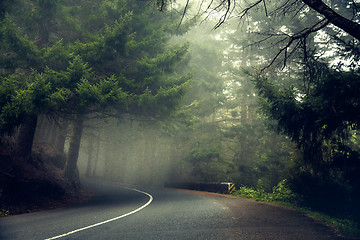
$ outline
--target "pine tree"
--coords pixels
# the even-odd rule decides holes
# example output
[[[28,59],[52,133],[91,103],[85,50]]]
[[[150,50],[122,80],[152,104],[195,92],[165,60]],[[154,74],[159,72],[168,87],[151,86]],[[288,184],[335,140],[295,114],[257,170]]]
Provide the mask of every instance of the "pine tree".
[[[85,6],[82,1],[75,2],[67,1],[58,2],[48,1],[39,1],[33,2],[22,0],[23,5],[12,5],[4,10],[8,13],[1,22],[1,61],[6,64],[2,65],[2,80],[0,89],[3,96],[0,108],[0,125],[1,133],[10,132],[19,125],[25,126],[41,114],[54,114],[74,118],[74,132],[81,135],[83,123],[87,116],[95,114],[99,117],[107,115],[120,116],[125,113],[162,117],[175,108],[186,89],[189,76],[183,75],[178,69],[187,51],[187,46],[169,46],[167,42],[173,27],[167,23],[172,16],[154,11],[142,2],[132,1],[87,1]],[[76,164],[81,136],[73,135],[74,141],[69,154],[65,174],[76,183]],[[79,30],[89,22],[96,25]],[[31,146],[22,154],[29,157]],[[30,143],[34,134],[29,134],[26,141]],[[175,71],[179,72],[178,76],[172,75]],[[23,18],[30,13],[30,19]],[[49,27],[56,22],[56,28]],[[98,21],[98,17],[106,21]]]

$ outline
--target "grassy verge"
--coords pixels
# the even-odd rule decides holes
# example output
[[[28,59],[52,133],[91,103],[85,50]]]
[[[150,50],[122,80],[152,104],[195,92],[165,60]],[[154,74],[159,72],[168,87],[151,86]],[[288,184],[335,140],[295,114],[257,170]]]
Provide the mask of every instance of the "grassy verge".
[[[360,237],[360,223],[359,223],[347,218],[338,218],[327,215],[310,209],[299,205],[297,202],[299,201],[300,197],[293,193],[289,188],[285,179],[278,184],[278,185],[273,188],[273,192],[269,193],[264,191],[260,184],[256,189],[243,186],[241,186],[238,190],[234,191],[232,195],[245,198],[252,199],[257,201],[261,201],[273,203],[280,205],[289,207],[300,211],[316,219],[320,220],[336,229],[336,231],[342,235],[353,237]]]

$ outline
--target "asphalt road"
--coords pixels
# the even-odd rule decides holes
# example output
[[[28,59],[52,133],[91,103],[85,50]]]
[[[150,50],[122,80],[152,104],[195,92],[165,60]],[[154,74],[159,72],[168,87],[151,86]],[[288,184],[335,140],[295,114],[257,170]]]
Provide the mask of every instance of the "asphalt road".
[[[200,240],[204,239],[217,240],[241,239],[278,240],[286,239],[293,240],[321,240],[340,239],[328,228],[296,211],[285,208],[243,199],[227,197],[223,195],[186,191],[179,191],[167,189],[139,189],[152,195],[150,196],[145,193],[123,188],[119,184],[102,183],[93,187],[96,194],[90,201],[75,206],[59,209],[8,217],[0,218],[0,238],[5,240],[14,239],[22,240],[69,239],[102,240],[118,239],[125,240],[143,240],[157,239],[176,240],[189,239]]]

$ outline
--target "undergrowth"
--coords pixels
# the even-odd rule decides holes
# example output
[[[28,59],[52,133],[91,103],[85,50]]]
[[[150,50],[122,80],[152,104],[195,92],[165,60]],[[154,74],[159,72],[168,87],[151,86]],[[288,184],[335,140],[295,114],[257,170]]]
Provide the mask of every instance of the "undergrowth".
[[[342,218],[333,217],[326,214],[315,211],[301,204],[301,197],[292,191],[289,187],[287,180],[283,180],[276,186],[272,190],[272,192],[266,192],[262,184],[261,180],[259,180],[256,188],[252,188],[244,186],[239,187],[239,188],[231,194],[235,196],[241,197],[258,201],[270,202],[289,207],[296,209],[310,216],[321,220],[327,224],[335,228],[340,234],[349,236],[354,237],[360,237],[360,223],[356,222],[349,218],[344,217]]]

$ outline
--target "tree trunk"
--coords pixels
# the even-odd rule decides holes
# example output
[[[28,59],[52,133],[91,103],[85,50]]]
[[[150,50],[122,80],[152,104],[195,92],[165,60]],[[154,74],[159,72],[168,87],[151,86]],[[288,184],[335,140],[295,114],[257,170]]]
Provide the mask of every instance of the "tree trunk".
[[[64,152],[64,148],[66,139],[67,127],[68,122],[65,120],[61,119],[60,121],[59,119],[59,126],[56,137],[54,145],[54,148],[58,151],[62,153]]]
[[[112,153],[111,142],[107,141],[106,143],[105,141],[105,145],[104,147],[105,151],[104,158],[104,166],[103,177],[108,180],[112,180],[113,173],[112,158]],[[109,136],[107,133],[106,136],[107,137],[110,139],[112,139],[112,136]]]
[[[90,177],[91,175],[91,171],[93,167],[92,164],[93,166],[93,160],[94,144],[94,137],[95,136],[91,135],[89,140],[88,151],[88,159],[86,173],[85,172],[86,177]]]
[[[31,157],[32,147],[34,139],[37,122],[37,116],[35,115],[30,117],[29,117],[27,121],[22,124],[19,130],[19,133],[17,142],[16,155],[20,157],[27,158]]]
[[[54,121],[50,121],[49,119],[45,117],[44,122],[44,124],[42,124],[42,128],[44,129],[42,137],[43,141],[49,143],[49,141],[51,137],[51,135],[54,129],[53,130],[54,126]]]
[[[79,178],[77,166],[77,162],[79,154],[80,144],[82,135],[83,127],[83,120],[80,116],[76,116],[74,122],[73,126],[73,130],[70,142],[69,151],[67,155],[67,157],[65,165],[65,176],[67,177],[74,187],[78,187],[79,185]]]
[[[50,123],[51,123],[49,127],[49,131],[48,129],[49,134],[48,137],[47,142],[53,146],[55,145],[56,138],[59,131],[59,127],[54,120],[51,120]]]
[[[45,131],[46,125],[46,120],[44,115],[40,115],[38,118],[37,123],[37,127],[35,135],[35,139],[40,139],[40,141],[43,141],[44,139],[44,137],[46,130]]]
[[[96,138],[96,155],[94,159],[94,165],[92,171],[92,176],[96,176],[98,163],[100,151],[100,143],[101,145],[100,136],[97,140]]]

